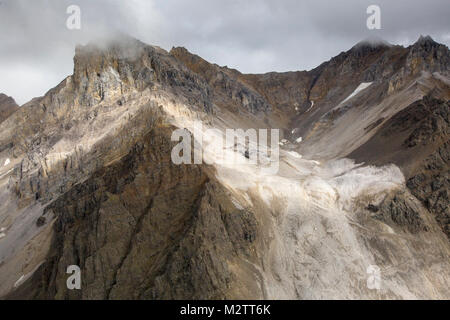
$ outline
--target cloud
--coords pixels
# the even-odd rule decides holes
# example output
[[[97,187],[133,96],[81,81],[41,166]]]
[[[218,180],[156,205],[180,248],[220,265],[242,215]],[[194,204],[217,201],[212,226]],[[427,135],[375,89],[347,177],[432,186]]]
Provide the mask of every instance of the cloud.
[[[74,48],[76,44],[106,38],[119,31],[129,34],[147,43],[158,45],[168,50],[173,46],[182,46],[212,62],[236,68],[243,72],[255,73],[278,71],[310,69],[351,47],[358,41],[375,35],[394,43],[408,45],[417,40],[420,34],[429,34],[437,41],[450,45],[448,16],[450,11],[447,0],[399,0],[395,1],[381,0],[352,0],[342,1],[306,0],[302,1],[294,0],[275,1],[263,0],[194,0],[186,1],[164,0],[32,0],[0,0],[0,91],[13,96],[21,104],[36,96],[42,95],[72,72]],[[66,25],[66,8],[73,4],[81,7],[82,30],[67,30]],[[381,7],[381,30],[367,30],[366,25],[366,9],[372,3]]]

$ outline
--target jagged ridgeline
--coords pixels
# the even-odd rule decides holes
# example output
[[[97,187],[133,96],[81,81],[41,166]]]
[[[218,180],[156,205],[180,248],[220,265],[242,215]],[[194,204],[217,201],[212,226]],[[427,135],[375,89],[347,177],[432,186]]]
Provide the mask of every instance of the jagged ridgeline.
[[[310,71],[258,74],[246,74],[210,63],[181,47],[167,51],[123,36],[111,42],[77,47],[74,59],[74,72],[56,87],[20,107],[11,98],[0,94],[0,296],[4,298],[48,299],[321,299],[450,298],[449,146],[450,55],[448,48],[425,36],[409,47],[364,41]],[[200,121],[205,129],[267,129],[280,131],[279,151],[278,172],[261,173],[261,164],[249,164],[245,159],[256,150],[250,145],[245,153],[229,149],[245,161],[238,165],[216,161],[176,165],[170,155],[177,142],[172,140],[174,130],[190,127]],[[68,289],[66,268],[75,265],[81,270],[80,290]],[[201,145],[209,160],[221,157],[209,147],[218,143],[215,135]],[[381,281],[375,289],[367,282],[369,270],[379,270]]]

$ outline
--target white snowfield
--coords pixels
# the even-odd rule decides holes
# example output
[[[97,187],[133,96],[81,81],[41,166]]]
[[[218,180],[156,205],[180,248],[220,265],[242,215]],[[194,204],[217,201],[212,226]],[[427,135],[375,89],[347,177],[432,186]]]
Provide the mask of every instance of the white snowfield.
[[[360,84],[347,98],[342,101],[342,103],[346,102],[347,101],[358,94],[360,92],[369,87],[373,82],[364,82]]]
[[[357,95],[362,91],[369,87],[373,82],[362,82],[353,92],[338,105],[335,109],[339,107],[344,103]]]
[[[14,288],[16,288],[21,285],[24,281],[25,279],[25,275],[22,275],[14,284]]]
[[[314,105],[314,101],[311,100],[311,106],[307,109],[306,113],[310,111],[313,107]]]
[[[289,154],[292,156],[296,158],[302,158],[302,157],[301,155],[294,151],[288,151],[288,155]]]

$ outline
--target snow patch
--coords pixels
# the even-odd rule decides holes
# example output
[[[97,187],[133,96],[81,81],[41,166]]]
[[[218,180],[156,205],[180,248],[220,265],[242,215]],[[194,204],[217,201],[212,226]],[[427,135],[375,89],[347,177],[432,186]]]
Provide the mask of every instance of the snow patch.
[[[373,82],[362,82],[349,96],[340,103],[341,104],[347,101],[355,96],[362,91],[370,86]]]
[[[25,276],[23,275],[15,282],[14,287],[15,288],[16,288],[22,284],[24,280]]]
[[[306,112],[306,113],[310,111],[313,107],[314,105],[314,101],[311,100],[311,105],[307,111]]]
[[[10,164],[10,160],[8,157],[5,161],[4,166],[6,166]]]
[[[302,156],[296,152],[294,151],[288,151],[288,155],[289,154],[296,158],[300,158],[298,159],[302,158]]]
[[[303,142],[302,141],[302,137],[300,137],[295,140],[297,143]]]

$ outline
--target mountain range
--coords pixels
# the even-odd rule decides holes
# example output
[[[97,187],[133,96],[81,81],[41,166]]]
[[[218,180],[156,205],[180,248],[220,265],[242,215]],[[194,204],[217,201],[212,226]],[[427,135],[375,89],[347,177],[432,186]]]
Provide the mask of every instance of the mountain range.
[[[73,73],[45,94],[19,107],[12,98],[0,93],[0,297],[7,299],[450,299],[449,121],[450,50],[426,35],[407,48],[382,41],[363,41],[312,70],[280,73],[246,74],[207,61],[181,47],[167,51],[124,35],[113,40],[76,47]],[[239,165],[217,162],[177,165],[170,159],[174,146],[173,131],[191,127],[200,120],[204,130],[251,129],[279,130],[279,150],[278,172],[261,173],[262,164],[247,163],[248,155],[259,151],[246,144],[247,152],[229,151],[245,160]],[[69,290],[66,284],[69,265],[79,265],[81,272],[81,290]],[[213,136],[200,147],[213,160],[220,156],[212,150],[219,138]],[[379,270],[380,285],[375,289],[367,284],[374,268]]]

